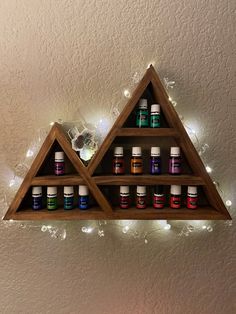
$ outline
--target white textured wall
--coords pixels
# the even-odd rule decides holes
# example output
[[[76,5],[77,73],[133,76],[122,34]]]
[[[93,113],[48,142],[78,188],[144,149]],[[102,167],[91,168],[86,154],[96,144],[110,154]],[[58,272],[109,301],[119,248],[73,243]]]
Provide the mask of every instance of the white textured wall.
[[[36,130],[60,118],[66,121],[79,117],[78,109],[87,121],[94,121],[97,116],[106,114],[112,104],[124,104],[122,89],[131,87],[133,74],[137,71],[143,73],[148,63],[153,60],[161,77],[167,76],[176,81],[176,88],[169,92],[178,103],[177,111],[199,131],[200,142],[209,144],[210,148],[206,155],[209,165],[214,168],[214,175],[225,192],[225,199],[230,198],[236,205],[235,121],[236,117],[235,100],[235,0],[177,0],[137,1],[93,0],[89,1],[55,0],[1,0],[0,5],[0,148],[0,184],[1,198],[11,178],[14,167],[23,158],[28,148],[37,137]],[[183,314],[231,314],[236,312],[235,303],[235,225],[228,227],[223,221],[216,224],[213,232],[195,233],[188,237],[178,237],[174,229],[167,234],[153,235],[146,246],[143,241],[122,235],[110,228],[103,239],[94,235],[86,236],[80,232],[82,224],[78,222],[67,225],[68,236],[65,241],[54,240],[37,228],[0,225],[0,312],[10,314],[17,313],[32,313],[133,314]],[[235,204],[230,213],[235,216]]]

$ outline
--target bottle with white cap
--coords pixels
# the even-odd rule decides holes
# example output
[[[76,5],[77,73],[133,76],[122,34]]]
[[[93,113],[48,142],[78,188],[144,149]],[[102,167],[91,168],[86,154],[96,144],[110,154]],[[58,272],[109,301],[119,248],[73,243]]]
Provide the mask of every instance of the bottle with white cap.
[[[67,210],[73,209],[74,205],[74,187],[72,186],[64,186],[64,209]]]
[[[187,195],[187,208],[190,209],[196,209],[197,207],[198,195],[197,191],[197,187],[195,186],[188,186]]]
[[[129,186],[120,186],[120,207],[121,209],[125,209],[129,208],[130,204],[130,199]]]
[[[142,152],[141,147],[132,147],[132,151],[131,166],[131,174],[138,175],[143,173],[143,165]]]
[[[56,210],[57,208],[57,187],[52,186],[48,186],[47,189],[47,209],[50,210]]]
[[[159,128],[161,123],[160,122],[160,105],[158,104],[152,104],[151,106],[150,123],[150,127],[153,128]]]
[[[178,209],[181,208],[181,186],[179,185],[171,185],[170,194],[170,207],[174,209]]]
[[[146,186],[137,186],[137,190],[136,203],[136,208],[141,209],[145,209],[147,205],[146,200]]]
[[[138,109],[136,113],[136,126],[141,128],[143,127],[147,127],[149,126],[148,115],[148,106],[147,99],[140,99],[139,102]]]
[[[89,191],[87,186],[85,185],[79,185],[78,196],[78,205],[79,209],[80,209],[84,210],[89,208]]]
[[[150,173],[153,174],[161,174],[161,162],[160,151],[160,147],[151,147],[151,151],[150,164]]]
[[[165,198],[163,185],[157,185],[157,187],[156,185],[154,189],[153,200],[153,207],[156,209],[160,209],[164,208],[165,204]]]
[[[171,147],[170,149],[169,166],[169,174],[181,174],[182,170],[181,169],[181,162],[182,164],[180,153],[180,147]]]
[[[42,187],[40,186],[36,186],[32,187],[32,209],[34,210],[38,210],[42,209]]]
[[[123,151],[123,147],[115,147],[114,151],[113,164],[113,174],[118,174],[116,175],[124,174],[124,160]]]
[[[56,152],[55,153],[55,162],[54,167],[55,175],[64,175],[65,173],[65,167],[64,156],[64,152],[62,151],[58,151]]]

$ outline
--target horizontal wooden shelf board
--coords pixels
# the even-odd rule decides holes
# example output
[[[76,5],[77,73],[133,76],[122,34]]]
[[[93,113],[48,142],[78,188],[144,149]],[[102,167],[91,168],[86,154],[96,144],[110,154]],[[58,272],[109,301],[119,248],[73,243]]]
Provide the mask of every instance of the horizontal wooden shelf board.
[[[32,209],[28,209],[16,212],[11,217],[11,219],[16,220],[92,220],[98,220],[102,219],[109,220],[123,219],[142,220],[158,220],[162,219],[173,220],[221,220],[226,219],[223,214],[215,210],[211,207],[207,206],[194,210],[190,210],[185,208],[177,209],[166,208],[162,209],[154,209],[150,207],[143,209],[130,208],[126,210],[123,210],[119,208],[114,208],[114,211],[110,213],[106,213],[100,210],[96,207],[92,208],[88,210],[83,210],[76,209],[70,210],[58,209],[54,211],[49,211],[45,209],[38,211],[33,211]]]
[[[122,128],[117,131],[117,136],[135,136],[140,137],[144,136],[149,137],[147,136],[164,137],[178,137],[178,133],[175,129],[171,128]]]
[[[52,175],[42,176],[38,176],[33,178],[31,184],[33,186],[38,186],[57,185],[63,185],[61,186],[68,185],[76,185],[83,184],[84,182],[84,180],[78,175],[74,174],[72,175],[64,175],[60,176]]]
[[[190,210],[186,208],[176,209],[167,208],[161,209],[157,209],[149,208],[141,210],[140,209],[132,208],[124,210],[118,208],[114,211],[114,215],[113,215],[115,219],[124,219],[153,220],[157,219],[158,220],[162,219],[173,220],[209,220],[207,219],[216,220],[220,220],[225,219],[224,215],[215,210],[211,207],[202,207],[195,210]]]
[[[165,174],[161,175],[112,175],[94,176],[93,178],[96,183],[96,184],[101,185],[170,185],[174,184],[179,185],[205,185],[203,179],[197,176],[189,175],[181,175],[177,176]]]
[[[46,209],[38,210],[38,211],[30,209],[31,208],[18,211],[12,215],[11,219],[16,220],[87,220],[106,219],[106,213],[97,207],[96,207],[86,210],[81,210],[77,208],[70,210],[65,210],[62,208],[53,211],[49,211]]]

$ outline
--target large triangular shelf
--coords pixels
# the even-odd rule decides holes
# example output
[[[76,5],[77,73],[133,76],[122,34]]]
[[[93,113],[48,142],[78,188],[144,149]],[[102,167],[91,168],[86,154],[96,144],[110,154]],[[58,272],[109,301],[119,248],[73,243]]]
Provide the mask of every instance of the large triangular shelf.
[[[5,219],[32,220],[63,220],[86,219],[165,219],[172,220],[231,219],[231,218],[200,158],[173,106],[169,101],[168,96],[152,65],[146,72],[143,78],[94,157],[86,168],[72,148],[60,125],[54,125],[37,156],[24,180],[4,218]],[[160,175],[152,175],[146,174],[138,176],[126,175],[115,176],[111,174],[112,154],[112,148],[120,142],[130,150],[132,146],[138,146],[142,143],[151,147],[154,140],[165,144],[174,142],[180,147],[187,166],[186,173],[178,176],[164,174]],[[194,185],[198,186],[201,191],[204,200],[195,211],[186,208],[172,209],[168,207],[158,210],[151,207],[141,210],[134,207],[124,210],[118,208],[118,187],[123,184],[132,186],[143,185],[151,186],[162,185],[168,187],[175,184],[183,186]],[[84,212],[76,208],[69,211],[61,209],[52,212],[46,210],[34,211],[29,208],[22,207],[23,202],[33,185],[77,185],[86,183],[97,204]],[[132,115],[139,100],[146,93],[151,96],[151,102],[160,103],[163,117],[163,127],[154,129],[148,128],[135,128],[132,124]],[[59,143],[71,162],[77,173],[60,177],[50,176],[36,176],[55,140]]]

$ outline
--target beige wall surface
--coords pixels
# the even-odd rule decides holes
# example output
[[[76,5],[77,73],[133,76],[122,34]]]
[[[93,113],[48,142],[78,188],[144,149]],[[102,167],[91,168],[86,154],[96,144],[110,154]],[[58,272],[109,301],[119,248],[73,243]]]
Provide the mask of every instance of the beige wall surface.
[[[122,106],[125,102],[122,92],[125,88],[133,89],[133,74],[142,75],[148,63],[153,61],[161,78],[167,77],[176,81],[175,88],[168,91],[177,103],[176,109],[197,132],[200,142],[210,145],[204,157],[213,171],[212,175],[220,184],[225,200],[232,199],[233,205],[230,212],[235,218],[236,190],[236,172],[235,153],[236,149],[235,124],[236,117],[235,100],[235,0],[229,0],[160,0],[154,1],[116,0],[59,0],[35,1],[1,0],[0,5],[0,178],[1,215],[5,212],[4,194],[10,202],[15,193],[8,186],[17,166],[24,158],[26,152],[38,139],[38,129],[47,128],[51,121],[81,119],[81,114],[87,122],[94,123],[99,117],[108,115],[111,105]],[[192,232],[188,237],[177,235],[178,224],[167,233],[162,232],[151,235],[147,244],[129,234],[122,234],[115,226],[107,225],[104,238],[94,234],[87,235],[81,232],[82,222],[67,223],[67,237],[65,241],[51,238],[48,232],[40,232],[41,223],[21,225],[0,222],[0,312],[8,314],[28,313],[32,314],[47,313],[67,314],[71,313],[94,314],[174,314],[232,314],[236,312],[235,299],[235,268],[236,264],[235,223],[231,227],[224,222],[212,222],[213,232]],[[142,222],[140,227],[151,231],[150,224]]]

